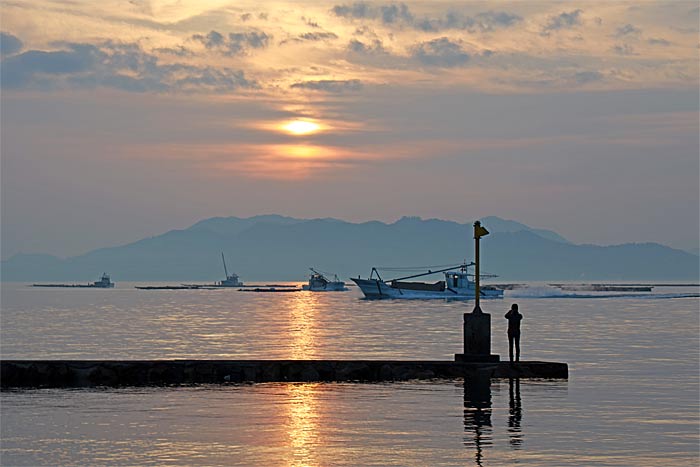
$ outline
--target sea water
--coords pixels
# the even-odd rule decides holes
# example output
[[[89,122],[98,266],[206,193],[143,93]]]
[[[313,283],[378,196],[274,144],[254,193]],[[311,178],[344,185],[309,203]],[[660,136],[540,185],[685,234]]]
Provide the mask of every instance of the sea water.
[[[506,310],[516,301],[522,314],[522,359],[569,362],[570,380],[494,380],[478,394],[461,380],[420,381],[374,384],[325,383],[194,386],[186,387],[5,390],[0,393],[1,465],[259,465],[263,466],[390,465],[506,465],[697,466],[700,459],[700,301],[697,288],[655,288],[652,293],[562,293],[542,285],[506,292],[505,299],[482,301],[482,308],[492,315],[492,350],[507,359]],[[471,301],[416,300],[364,301],[356,288],[343,292],[248,293],[230,289],[212,290],[141,291],[121,282],[116,289],[40,289],[5,282],[2,286],[2,312],[0,316],[0,351],[3,359],[114,359],[235,358],[451,359],[462,347],[462,313],[471,311]]]

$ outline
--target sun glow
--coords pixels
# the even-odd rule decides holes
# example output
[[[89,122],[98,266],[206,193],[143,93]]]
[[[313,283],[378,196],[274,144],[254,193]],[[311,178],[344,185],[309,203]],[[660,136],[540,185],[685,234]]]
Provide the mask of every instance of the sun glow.
[[[281,128],[291,134],[296,135],[306,135],[318,132],[322,129],[321,125],[312,121],[308,120],[292,120],[282,125]]]

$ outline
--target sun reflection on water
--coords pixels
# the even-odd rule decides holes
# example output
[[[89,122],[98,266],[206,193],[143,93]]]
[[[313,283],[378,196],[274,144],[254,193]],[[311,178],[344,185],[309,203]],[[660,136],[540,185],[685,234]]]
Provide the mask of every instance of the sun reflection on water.
[[[319,383],[290,384],[286,385],[289,406],[287,427],[290,446],[292,454],[288,464],[291,467],[307,467],[319,465],[319,461],[315,455],[317,448],[322,442],[319,432],[320,425],[317,392],[319,388]]]
[[[290,349],[290,358],[295,360],[312,359],[318,357],[318,352],[316,340],[316,316],[319,306],[317,294],[309,292],[301,292],[293,294],[294,296],[290,303],[290,311],[288,329],[288,337]]]

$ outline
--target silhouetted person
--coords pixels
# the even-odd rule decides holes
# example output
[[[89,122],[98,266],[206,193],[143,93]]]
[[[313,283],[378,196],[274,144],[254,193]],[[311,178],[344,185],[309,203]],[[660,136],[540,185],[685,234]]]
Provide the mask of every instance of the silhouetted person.
[[[520,351],[520,347],[519,343],[520,339],[520,323],[524,316],[518,312],[518,304],[512,304],[511,308],[505,315],[505,317],[508,321],[508,328],[507,332],[509,341],[509,352],[510,362],[514,362],[513,355],[513,346],[515,345],[516,354],[515,357],[515,361],[519,363]]]

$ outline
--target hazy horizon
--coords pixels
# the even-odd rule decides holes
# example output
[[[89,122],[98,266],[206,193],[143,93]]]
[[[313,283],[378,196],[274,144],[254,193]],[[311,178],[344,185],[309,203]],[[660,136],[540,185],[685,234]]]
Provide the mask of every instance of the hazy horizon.
[[[697,250],[700,240],[698,2],[591,3],[587,2],[329,2],[195,2],[156,1],[108,2],[34,0],[4,3],[1,28],[2,259],[23,251],[66,257],[183,228],[210,217],[246,217],[269,212],[295,217],[391,222],[405,215],[465,222],[488,214],[557,232],[573,242],[606,245],[634,242],[656,242],[683,250]]]
[[[360,224],[370,222],[381,222],[388,225],[392,224],[406,218],[415,218],[425,220],[429,220],[433,219],[467,225],[476,220],[492,217],[496,217],[507,222],[514,222],[522,224],[532,229],[539,229],[548,230],[557,234],[561,234],[555,230],[544,228],[538,225],[531,225],[516,219],[508,219],[490,215],[463,220],[405,215],[392,219],[387,220],[373,219],[362,219],[355,221],[332,216],[316,217],[297,217],[273,212],[246,216],[214,216],[204,219],[200,219],[186,225],[174,227],[148,235],[123,241],[119,241],[113,244],[104,244],[82,251],[78,251],[74,253],[65,255],[59,255],[51,253],[38,251],[22,251],[1,259],[4,261],[18,254],[46,254],[60,258],[68,258],[82,255],[98,249],[124,246],[147,238],[156,237],[171,231],[185,230],[200,222],[217,218],[223,219],[232,217],[242,219],[246,219],[269,216],[277,216],[291,218],[304,221],[309,221],[323,219],[331,219],[354,224]],[[612,246],[633,243],[656,243],[673,248],[673,246],[664,244],[663,242],[636,242],[630,241],[624,242],[599,245],[597,246]],[[561,236],[578,245],[598,245],[591,242],[577,242],[572,240],[564,235]],[[676,248],[680,250],[697,254],[690,249]],[[488,222],[484,225],[489,228]]]

